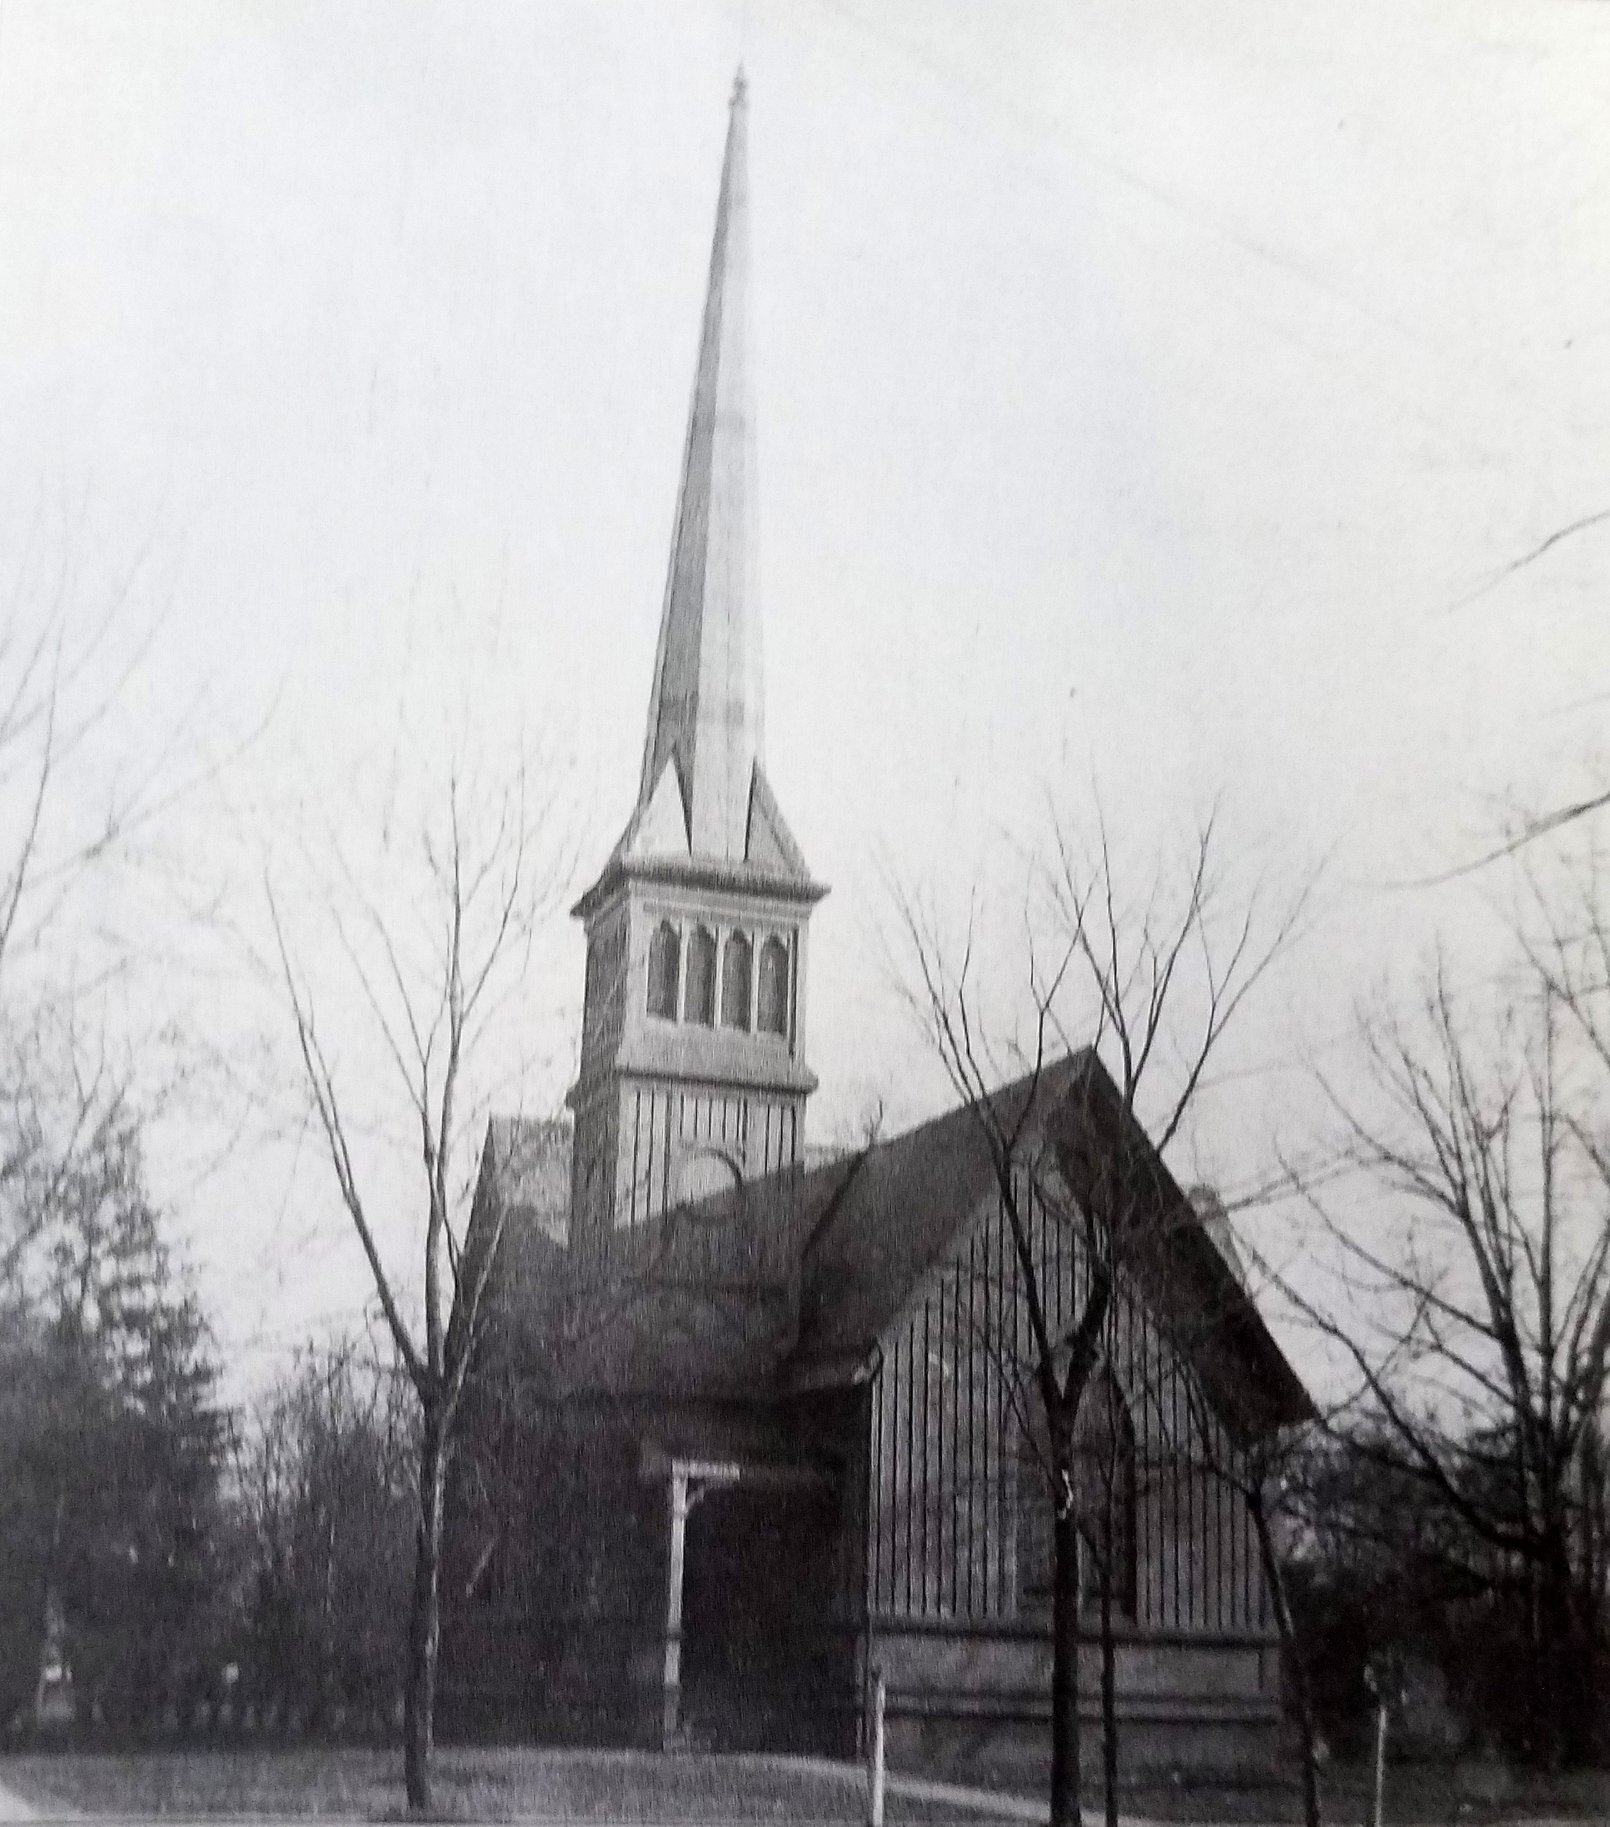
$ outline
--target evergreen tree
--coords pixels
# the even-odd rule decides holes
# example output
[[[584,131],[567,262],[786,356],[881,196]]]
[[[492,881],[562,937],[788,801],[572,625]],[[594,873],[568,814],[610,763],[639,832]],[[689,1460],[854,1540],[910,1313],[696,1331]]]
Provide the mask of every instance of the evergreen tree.
[[[184,1710],[213,1673],[231,1596],[219,1556],[229,1419],[219,1404],[205,1324],[187,1277],[176,1264],[144,1188],[137,1125],[122,1115],[40,1180],[49,1204],[26,1215],[28,1242],[8,1282],[9,1318],[0,1518],[1,1602],[6,1643],[0,1698],[8,1716],[27,1708],[50,1617],[58,1619],[81,1725],[99,1717],[112,1729],[139,1732],[155,1729],[167,1709]]]

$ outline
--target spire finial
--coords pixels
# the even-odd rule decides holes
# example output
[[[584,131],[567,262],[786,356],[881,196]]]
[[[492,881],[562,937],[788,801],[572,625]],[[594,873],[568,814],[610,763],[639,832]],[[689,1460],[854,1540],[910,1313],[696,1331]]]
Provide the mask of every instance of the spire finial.
[[[736,70],[729,106],[735,109],[745,105],[747,98],[747,77],[741,61]]]
[[[751,543],[753,432],[747,376],[747,277],[748,249],[745,82],[741,66],[734,85],[671,558],[662,616],[639,799],[639,810],[647,807],[669,766],[675,769],[691,854],[734,861],[745,859],[753,773],[763,753],[760,642]]]

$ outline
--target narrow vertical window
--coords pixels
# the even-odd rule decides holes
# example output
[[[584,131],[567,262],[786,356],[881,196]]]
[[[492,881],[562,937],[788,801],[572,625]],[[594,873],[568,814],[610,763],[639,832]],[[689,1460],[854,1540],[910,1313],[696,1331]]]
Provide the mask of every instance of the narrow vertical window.
[[[723,958],[721,994],[721,1021],[723,1026],[744,1029],[750,1027],[750,1010],[752,947],[748,938],[743,932],[733,932],[727,940]]]
[[[685,1020],[705,1026],[713,1026],[715,1014],[716,940],[709,929],[701,925],[695,928],[688,943]]]
[[[1026,1437],[1019,1440],[1016,1469],[1016,1569],[1019,1612],[1031,1615],[1051,1606],[1054,1588],[1055,1562],[1055,1522],[1047,1465],[1036,1443]]]
[[[789,956],[787,946],[776,935],[766,938],[760,952],[757,993],[757,1027],[762,1032],[785,1036],[788,1029]]]
[[[648,1015],[674,1020],[677,1016],[680,973],[680,942],[676,931],[669,921],[662,921],[654,933],[650,944],[648,964],[647,1008]]]

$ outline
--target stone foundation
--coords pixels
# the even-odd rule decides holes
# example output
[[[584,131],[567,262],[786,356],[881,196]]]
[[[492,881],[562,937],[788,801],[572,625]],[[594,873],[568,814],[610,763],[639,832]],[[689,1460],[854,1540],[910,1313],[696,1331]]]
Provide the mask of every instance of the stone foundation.
[[[969,1774],[1018,1777],[1031,1786],[1043,1782],[1049,1770],[1051,1646],[1038,1632],[1007,1635],[884,1626],[873,1637],[872,1659],[886,1674],[886,1735],[891,1761],[968,1780]],[[1127,1780],[1160,1776],[1266,1778],[1278,1769],[1281,1755],[1278,1648],[1263,1638],[1201,1637],[1170,1640],[1136,1639],[1118,1643],[1115,1661],[1121,1769]],[[1100,1758],[1099,1647],[1081,1645],[1081,1713],[1088,1756]]]

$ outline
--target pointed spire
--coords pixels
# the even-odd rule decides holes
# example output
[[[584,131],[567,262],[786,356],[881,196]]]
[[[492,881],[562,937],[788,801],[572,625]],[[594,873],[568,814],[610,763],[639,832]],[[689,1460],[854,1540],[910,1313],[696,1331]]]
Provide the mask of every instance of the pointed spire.
[[[646,812],[669,765],[674,771],[691,855],[739,863],[746,857],[752,782],[763,751],[761,656],[751,528],[754,488],[753,420],[748,394],[747,349],[748,233],[746,83],[740,68],[732,94],[705,308],[650,706],[637,814]]]

